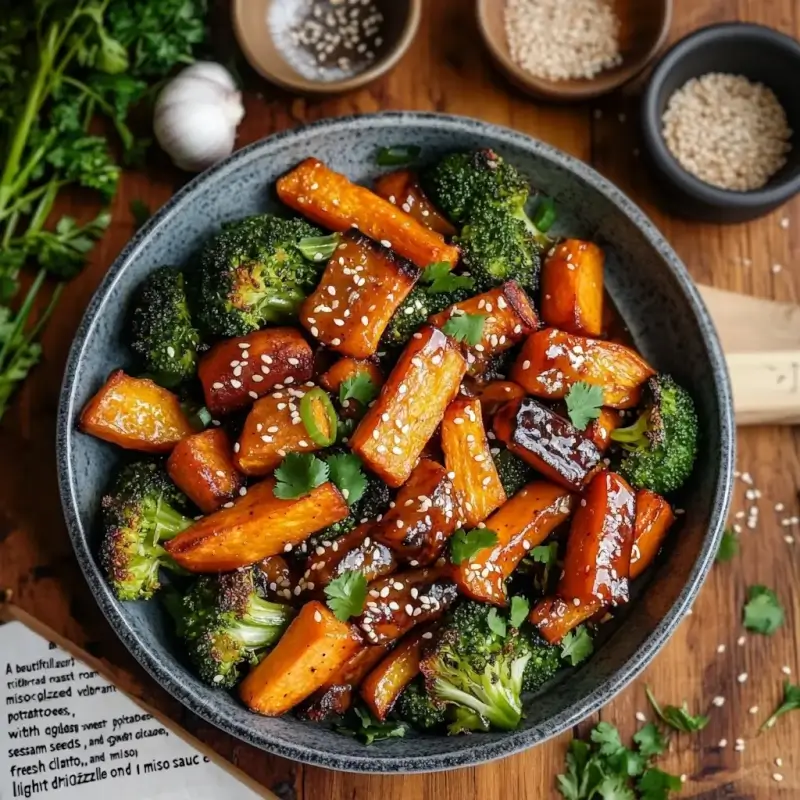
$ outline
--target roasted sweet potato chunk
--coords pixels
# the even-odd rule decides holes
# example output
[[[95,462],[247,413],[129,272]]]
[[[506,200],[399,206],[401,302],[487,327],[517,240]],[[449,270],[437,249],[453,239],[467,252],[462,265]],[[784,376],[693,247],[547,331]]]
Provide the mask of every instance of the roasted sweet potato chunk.
[[[509,401],[527,396],[525,390],[520,386],[512,381],[498,380],[494,380],[489,382],[482,387],[478,395],[480,401],[484,419],[491,420],[502,405]]]
[[[670,528],[674,522],[675,516],[668,502],[661,496],[647,489],[641,489],[636,494],[636,510],[634,528],[634,542],[631,556],[630,569],[630,578],[635,579],[652,564]]]
[[[195,432],[175,395],[148,379],[130,377],[123,370],[115,370],[85,407],[80,417],[79,426],[82,431],[126,449],[155,453],[169,453],[179,441]]]
[[[631,553],[634,539],[635,499],[634,492],[624,479],[612,472],[604,471],[595,476],[584,493],[581,505],[577,509],[571,524],[563,570],[557,592],[560,596],[569,601],[589,604],[596,599],[609,606],[628,602]]]
[[[604,291],[603,272],[605,256],[601,248],[590,242],[573,239],[568,239],[554,247],[544,262],[542,273],[542,297],[541,306],[542,318],[547,325],[577,335],[599,337],[603,331],[603,309]]]
[[[621,426],[623,422],[621,412],[615,409],[606,408],[602,408],[598,417],[590,423],[585,432],[585,433],[594,443],[602,453],[608,448],[611,443],[610,435],[616,428]]]
[[[457,598],[457,589],[447,566],[421,569],[397,574],[383,578],[370,584],[365,610],[354,622],[370,644],[383,644],[400,638],[416,625],[436,620]]]
[[[350,441],[351,449],[360,456],[368,468],[375,472],[391,487],[399,487],[407,480],[417,460],[442,418],[447,406],[455,397],[466,369],[466,364],[455,343],[439,330],[425,325],[410,341],[383,387],[379,397],[359,424]]]
[[[312,439],[300,415],[300,403],[310,387],[304,386],[297,389],[292,388],[277,390],[259,400],[254,404],[245,421],[234,457],[235,464],[245,475],[252,476],[268,475],[277,468],[286,454],[290,452],[313,452],[323,447]],[[331,421],[325,412],[324,406],[313,403],[311,407],[314,421],[320,431],[331,433]]]
[[[406,637],[372,670],[361,684],[360,695],[375,717],[380,720],[384,721],[404,688],[419,674],[421,651],[426,641],[432,638],[433,634],[430,626],[423,630],[414,631]]]
[[[341,232],[356,228],[376,242],[385,242],[387,246],[422,269],[435,262],[447,262],[455,266],[459,258],[459,248],[447,244],[441,235],[425,227],[415,219],[368,189],[352,183],[344,176],[331,170],[317,159],[308,158],[277,181],[277,191],[281,200],[295,210],[326,228]]]
[[[280,716],[329,681],[362,646],[360,638],[351,625],[339,621],[323,603],[312,601],[305,604],[271,652],[246,676],[239,688],[239,694],[245,705],[253,711],[268,716]]]
[[[635,350],[618,343],[580,337],[551,328],[532,334],[523,345],[519,355],[512,368],[510,377],[533,395],[553,399],[563,399],[575,383],[582,382],[600,386],[603,390],[603,404],[615,408],[629,408],[638,404],[643,383],[656,372]]]
[[[460,498],[445,468],[432,460],[422,458],[396,496],[394,505],[372,529],[371,536],[391,548],[400,560],[415,566],[424,566],[433,562],[441,553],[447,540],[459,524],[462,512]]]
[[[534,607],[529,616],[529,621],[538,628],[539,632],[545,640],[551,644],[557,644],[572,630],[582,623],[592,618],[604,608],[604,604],[600,599],[595,598],[586,603],[575,604],[558,596],[544,597]]]
[[[291,500],[278,499],[274,494],[275,480],[271,478],[254,485],[229,508],[224,508],[200,520],[164,545],[174,560],[186,569],[193,572],[217,572],[230,571],[282,552],[289,546],[297,545],[311,534],[346,517],[349,511],[346,501],[334,484],[327,482],[317,487],[305,496]]]
[[[426,196],[419,182],[418,176],[410,170],[398,170],[381,176],[375,183],[375,193],[413,217],[424,226],[446,237],[455,235],[458,231],[435,207]]]
[[[552,410],[532,398],[526,397],[508,402],[499,409],[493,420],[493,427],[496,435],[513,452],[546,477],[573,491],[579,491],[598,467],[602,456],[596,445],[575,428],[569,421],[559,416]]]
[[[453,315],[466,314],[484,316],[484,321],[481,341],[476,345],[472,346],[462,343],[467,361],[469,373],[474,375],[482,372],[491,358],[511,348],[539,327],[539,322],[535,311],[526,294],[516,281],[511,280],[490,291],[470,298],[454,305],[442,312],[431,317],[429,322],[440,329]]]
[[[463,522],[466,527],[474,527],[505,502],[507,498],[491,455],[482,417],[481,403],[478,398],[457,398],[447,407],[441,429],[441,441],[448,473],[454,475],[453,484],[463,503]]]
[[[311,379],[313,368],[313,356],[311,348],[297,329],[285,327],[274,327],[252,333],[245,337],[227,339],[213,346],[200,360],[198,375],[202,384],[207,408],[213,415],[224,415],[246,407],[278,385],[301,385]]]
[[[365,646],[358,650],[335,674],[331,679],[304,702],[298,711],[302,717],[319,722],[332,716],[344,714],[351,706],[353,695],[366,677],[388,652],[389,645],[381,646]]]
[[[542,544],[552,531],[569,518],[574,502],[574,496],[556,485],[543,481],[535,481],[525,486],[485,521],[486,528],[497,533],[497,543],[480,551],[468,561],[463,562],[455,568],[454,575],[460,591],[473,599],[502,606],[507,602],[505,581],[516,568],[522,558],[534,547]]]
[[[381,336],[394,313],[411,290],[421,274],[417,267],[388,248],[360,234],[352,233],[345,236],[328,263],[320,283],[302,305],[299,316],[300,321],[314,337],[331,349],[351,357],[362,359],[375,355]]]
[[[378,365],[372,361],[347,357],[343,357],[330,366],[319,378],[320,385],[338,397],[343,384],[348,381],[353,381],[362,376],[368,379],[377,390],[383,385],[384,377]],[[366,409],[358,399],[348,398],[342,404],[341,412],[343,416],[353,418],[360,418]]]
[[[243,478],[237,471],[233,462],[232,446],[226,433],[220,428],[212,428],[182,439],[174,448],[167,462],[167,471],[173,482],[206,514],[213,512],[238,495],[239,490],[243,485]]]
[[[319,544],[306,561],[304,577],[300,584],[307,591],[319,591],[345,572],[354,571],[363,574],[368,582],[394,572],[398,564],[391,549],[377,539],[371,531],[372,523],[368,522],[359,525],[350,532],[336,539]]]

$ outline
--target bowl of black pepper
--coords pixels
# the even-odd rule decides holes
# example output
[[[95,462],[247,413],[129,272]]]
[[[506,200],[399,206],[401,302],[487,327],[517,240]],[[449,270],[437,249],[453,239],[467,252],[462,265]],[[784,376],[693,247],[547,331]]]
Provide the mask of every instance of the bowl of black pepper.
[[[411,45],[420,21],[422,0],[233,0],[232,9],[234,27],[240,47],[252,67],[269,81],[291,91],[307,94],[337,93],[356,89],[380,77],[395,66]]]
[[[800,42],[766,26],[743,23],[727,23],[706,27],[682,39],[663,56],[654,69],[643,97],[642,120],[645,151],[657,175],[658,187],[669,210],[684,218],[733,224],[763,216],[791,199],[800,191],[800,95],[797,91],[797,77],[800,73]]]

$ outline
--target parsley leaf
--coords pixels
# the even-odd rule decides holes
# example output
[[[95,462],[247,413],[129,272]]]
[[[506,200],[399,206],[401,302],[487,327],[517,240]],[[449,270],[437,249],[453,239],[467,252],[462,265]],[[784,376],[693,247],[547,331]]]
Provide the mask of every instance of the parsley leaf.
[[[354,454],[346,453],[329,456],[325,459],[329,472],[330,479],[341,491],[349,506],[353,506],[363,495],[367,485],[367,478],[361,468],[362,464],[361,459]]]
[[[682,787],[682,783],[679,777],[671,775],[659,769],[653,767],[647,770],[637,783],[637,788],[640,794],[641,800],[667,800],[670,792],[675,792],[680,791]]]
[[[572,666],[576,666],[590,656],[593,651],[593,643],[590,635],[585,626],[581,625],[573,631],[570,631],[563,639],[561,645],[561,655],[564,660],[568,660]]]
[[[702,715],[692,716],[685,701],[680,708],[669,705],[662,708],[656,700],[649,686],[645,686],[646,695],[655,713],[662,721],[675,730],[688,733],[699,731],[706,727],[709,721],[709,717]]]
[[[363,611],[367,593],[367,581],[364,575],[358,571],[350,570],[344,572],[332,581],[323,589],[327,599],[327,605],[336,617],[343,622],[347,621],[350,617],[360,615]]]
[[[347,407],[347,401],[352,398],[359,402],[364,408],[378,396],[379,389],[366,372],[360,372],[342,381],[339,390],[339,401],[343,406]]]
[[[315,488],[326,482],[329,476],[329,465],[312,454],[304,453],[288,453],[274,473],[277,481],[273,491],[275,496],[281,499],[295,499],[307,495]]]
[[[739,553],[739,541],[738,537],[731,528],[726,528],[723,533],[716,557],[717,563],[724,563],[733,559]]]
[[[427,284],[425,290],[430,294],[452,292],[461,289],[470,290],[474,288],[475,282],[471,277],[452,274],[452,265],[448,262],[436,262],[425,268],[420,278],[420,283]]]
[[[518,629],[528,616],[530,609],[530,603],[524,596],[513,596],[511,599],[509,619],[511,626]]]
[[[493,633],[502,638],[506,637],[507,627],[506,622],[499,614],[496,608],[492,607],[487,616],[487,624],[489,628]]]
[[[565,398],[568,414],[573,425],[580,430],[584,430],[591,421],[599,417],[600,412],[603,402],[603,392],[602,387],[582,382],[576,382],[570,389]]]
[[[450,539],[450,554],[451,562],[458,565],[466,560],[470,560],[480,551],[497,543],[498,539],[495,532],[485,528],[477,528],[470,531],[462,529],[457,530]]]
[[[765,730],[774,726],[779,717],[793,710],[800,710],[800,685],[793,685],[788,681],[784,681],[784,697],[782,703],[762,726],[760,730]]]
[[[774,591],[762,585],[748,587],[747,600],[743,610],[743,623],[746,629],[766,635],[771,635],[783,624],[785,615],[784,611]]]
[[[633,737],[634,742],[637,744],[639,752],[646,758],[661,755],[666,749],[667,743],[661,731],[658,726],[651,722],[643,726]]]
[[[465,342],[471,346],[479,344],[481,340],[486,316],[478,314],[460,314],[450,317],[442,327],[442,331],[446,334],[459,341]]]

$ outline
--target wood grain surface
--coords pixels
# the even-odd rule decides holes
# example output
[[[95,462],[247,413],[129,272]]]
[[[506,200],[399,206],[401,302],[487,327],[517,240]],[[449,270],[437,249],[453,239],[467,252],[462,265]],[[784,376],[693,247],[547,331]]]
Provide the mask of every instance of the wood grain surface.
[[[70,341],[95,286],[134,230],[127,204],[137,197],[156,209],[186,179],[161,160],[142,173],[127,173],[113,207],[114,221],[86,271],[68,287],[44,337],[44,361],[20,392],[0,428],[0,587],[12,589],[17,604],[107,663],[121,687],[163,711],[281,797],[302,800],[397,800],[555,797],[554,776],[561,771],[569,733],[528,752],[503,761],[450,773],[391,778],[333,773],[271,757],[220,732],[190,714],[147,677],[111,631],[94,602],[73,559],[60,508],[53,451],[57,398]],[[787,798],[800,796],[800,713],[786,716],[771,732],[757,736],[757,728],[780,698],[783,666],[800,673],[800,530],[780,521],[798,513],[799,441],[796,429],[759,427],[739,432],[739,468],[751,474],[762,495],[757,501],[745,498],[746,484],[739,482],[733,511],[761,508],[755,530],[742,525],[742,554],[730,564],[716,565],[691,614],[644,675],[598,714],[629,736],[636,727],[635,712],[645,711],[644,682],[651,684],[661,700],[710,711],[711,723],[701,733],[676,739],[660,767],[687,777],[682,797],[716,798]],[[592,164],[632,195],[655,220],[700,282],[771,299],[799,302],[800,205],[797,201],[760,221],[733,227],[692,224],[660,213],[656,192],[638,156],[635,89],[588,107],[549,107],[533,102],[509,86],[492,68],[477,33],[471,0],[427,0],[423,23],[412,49],[393,73],[364,90],[333,99],[307,101],[270,88],[245,69],[247,115],[240,130],[240,144],[323,117],[391,109],[429,109],[473,116],[511,127],[551,143]],[[800,36],[800,4],[795,0],[676,0],[672,40],[697,27],[726,19],[754,20]],[[777,589],[787,611],[787,624],[772,637],[747,636],[740,647],[740,610],[747,585],[761,582]],[[77,196],[64,206],[79,216],[92,210]],[[218,3],[219,31],[228,28],[225,3]],[[715,695],[727,699],[721,709],[711,705]],[[597,718],[585,721],[575,732],[584,733]],[[733,747],[739,737],[746,743],[742,751]]]

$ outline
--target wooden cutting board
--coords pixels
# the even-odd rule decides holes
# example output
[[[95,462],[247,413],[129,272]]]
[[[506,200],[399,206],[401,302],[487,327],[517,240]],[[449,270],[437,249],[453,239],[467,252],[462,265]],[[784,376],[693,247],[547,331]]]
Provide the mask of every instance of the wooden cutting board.
[[[755,298],[706,286],[698,286],[718,330],[726,358],[732,382],[737,425],[774,424],[792,425],[800,423],[800,306]]]

